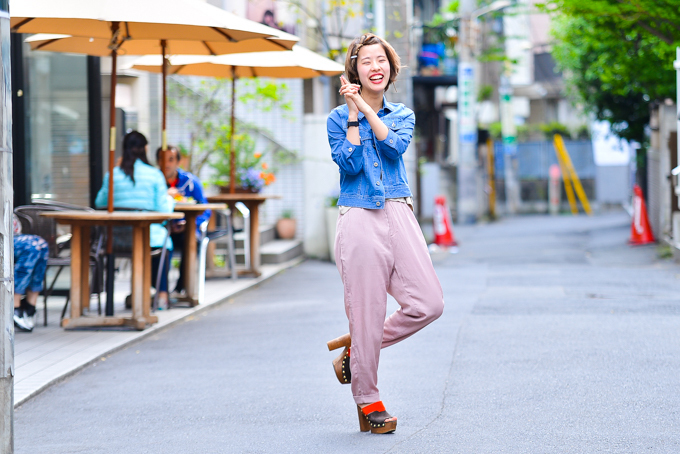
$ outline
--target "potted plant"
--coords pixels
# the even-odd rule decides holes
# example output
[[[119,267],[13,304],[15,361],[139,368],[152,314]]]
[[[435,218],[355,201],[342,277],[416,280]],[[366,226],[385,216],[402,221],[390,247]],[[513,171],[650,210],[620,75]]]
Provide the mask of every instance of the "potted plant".
[[[296,221],[293,216],[293,210],[287,209],[282,211],[281,218],[277,220],[276,227],[276,231],[279,238],[284,239],[292,239],[295,237],[296,225]]]
[[[270,171],[267,163],[263,161],[263,154],[255,151],[255,141],[248,134],[235,134],[234,139],[234,150],[236,154],[236,192],[243,193],[258,193],[263,187],[275,182],[274,173]],[[230,158],[232,153],[230,138],[231,133],[229,127],[223,126],[215,140],[214,146],[215,152],[210,165],[215,171],[212,183],[219,187],[221,192],[229,192],[230,184],[229,180],[231,172]]]

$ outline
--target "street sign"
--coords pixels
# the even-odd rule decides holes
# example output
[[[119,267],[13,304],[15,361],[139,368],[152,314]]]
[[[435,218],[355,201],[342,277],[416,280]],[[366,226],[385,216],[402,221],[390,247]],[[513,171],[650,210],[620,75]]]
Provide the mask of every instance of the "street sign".
[[[459,65],[459,101],[460,141],[464,144],[476,144],[477,140],[477,130],[474,105],[475,105],[474,75],[474,67],[473,63],[467,62],[461,62]]]

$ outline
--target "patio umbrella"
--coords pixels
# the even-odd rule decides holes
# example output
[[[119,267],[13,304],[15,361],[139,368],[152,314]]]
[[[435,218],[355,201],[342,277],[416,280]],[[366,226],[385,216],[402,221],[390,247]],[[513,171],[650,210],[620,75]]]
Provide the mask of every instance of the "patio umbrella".
[[[331,76],[341,74],[345,66],[298,45],[294,45],[292,51],[282,52],[268,52],[246,53],[213,57],[193,56],[172,56],[168,58],[170,66],[168,70],[170,74],[228,78],[232,79],[231,106],[231,148],[232,152],[230,158],[230,192],[235,193],[235,164],[236,158],[234,150],[235,109],[235,83],[237,78],[248,77],[297,78],[312,78],[320,76]],[[159,55],[148,55],[134,61],[130,69],[137,69],[152,72],[162,72],[165,65]]]
[[[144,55],[160,51],[164,58],[169,47],[175,54],[185,53],[215,55],[219,53],[282,50],[290,49],[298,38],[291,39],[277,30],[242,18],[197,0],[117,0],[113,1],[93,0],[22,0],[12,5],[11,31],[17,33],[47,33],[68,35],[72,38],[52,37],[42,42],[36,40],[30,45],[35,49],[96,55],[112,55],[110,110],[109,178],[107,210],[113,212],[113,173],[115,153],[115,99],[117,79],[117,53]],[[108,270],[106,315],[113,315],[113,284],[112,235],[110,229],[107,236]],[[166,150],[166,88],[164,79],[163,87],[164,103],[162,130],[162,148]]]
[[[30,41],[32,48],[36,49],[96,55],[112,55],[109,164],[109,186],[108,211],[113,211],[113,173],[115,150],[115,101],[117,54],[121,53],[141,55],[159,51],[164,57],[169,47],[174,54],[188,53],[195,54],[215,55],[219,52],[240,52],[282,50],[290,49],[297,38],[261,24],[247,20],[197,0],[126,0],[106,1],[78,0],[23,0],[12,5],[11,30],[17,33],[46,33],[70,35]],[[163,133],[162,141],[165,149],[165,112],[164,108]]]
[[[250,52],[290,50],[299,39],[295,36],[257,23],[253,23],[253,29],[274,35],[263,39],[250,39],[237,42],[201,42],[195,41],[173,40],[168,44],[168,40],[151,40],[137,39],[124,41],[117,50],[117,55],[144,55],[151,52],[159,52],[159,61],[165,61],[161,58],[167,55],[167,49],[170,44],[174,55],[217,55]],[[85,54],[95,56],[108,56],[112,52],[109,48],[110,40],[102,38],[91,38],[58,34],[37,34],[26,39],[33,50],[39,50]],[[164,152],[167,148],[166,130],[167,118],[167,82],[166,73],[163,73],[162,84],[162,128],[161,147]],[[165,163],[165,154],[161,153],[160,165],[163,169]],[[219,13],[231,14],[219,9]]]

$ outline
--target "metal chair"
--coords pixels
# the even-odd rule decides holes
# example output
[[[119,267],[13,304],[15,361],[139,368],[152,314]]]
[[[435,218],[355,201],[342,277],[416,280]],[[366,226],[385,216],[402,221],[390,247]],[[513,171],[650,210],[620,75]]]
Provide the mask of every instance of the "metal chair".
[[[54,289],[55,285],[60,274],[64,267],[71,266],[70,254],[65,253],[69,250],[71,234],[58,235],[57,224],[54,219],[41,216],[40,213],[47,211],[62,211],[71,210],[94,211],[90,208],[67,204],[54,203],[49,201],[44,201],[35,205],[27,205],[16,207],[14,212],[21,221],[23,233],[38,235],[47,241],[49,249],[47,268],[54,267],[58,268],[54,277],[48,286],[47,273],[45,273],[43,294],[44,300],[44,325],[47,326],[47,301],[50,296],[55,295],[66,296],[67,299],[62,314],[62,319],[70,298],[70,289]],[[98,301],[98,310],[101,315],[101,293],[103,289],[103,275],[102,271],[103,249],[103,230],[99,228],[93,228],[91,234],[90,267],[94,270],[90,287],[91,294],[96,294]]]
[[[231,212],[228,208],[224,210],[217,210],[215,214],[224,217],[224,228],[211,231],[207,231],[207,222],[204,222],[200,227],[202,234],[199,241],[198,282],[198,298],[199,304],[203,304],[205,300],[205,278],[206,270],[207,250],[209,242],[226,236],[228,256],[232,279],[237,279],[237,275],[235,253],[235,247],[233,235],[233,229],[231,217]]]

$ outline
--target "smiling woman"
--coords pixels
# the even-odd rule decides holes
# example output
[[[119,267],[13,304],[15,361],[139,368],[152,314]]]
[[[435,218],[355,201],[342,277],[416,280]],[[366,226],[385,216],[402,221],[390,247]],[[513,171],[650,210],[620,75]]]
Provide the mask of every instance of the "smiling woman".
[[[435,273],[421,230],[413,213],[412,196],[407,180],[403,156],[411,141],[415,120],[413,111],[401,104],[387,102],[384,94],[399,74],[400,60],[391,45],[378,36],[368,33],[354,40],[348,49],[340,93],[347,103],[334,109],[328,117],[327,128],[332,157],[340,169],[341,191],[338,202],[340,212],[335,240],[335,259],[345,290],[345,307],[349,322],[349,333],[328,343],[330,350],[345,347],[333,363],[337,378],[343,384],[351,383],[353,396],[357,407],[361,431],[376,433],[390,433],[396,430],[397,418],[390,415],[382,404],[377,386],[377,371],[381,349],[402,341],[438,318],[443,310],[443,296],[441,286]],[[385,320],[387,292],[394,296],[401,308]]]

